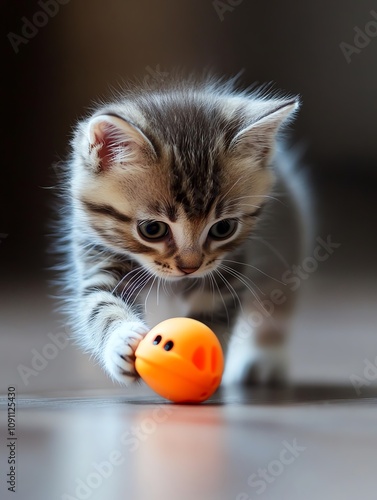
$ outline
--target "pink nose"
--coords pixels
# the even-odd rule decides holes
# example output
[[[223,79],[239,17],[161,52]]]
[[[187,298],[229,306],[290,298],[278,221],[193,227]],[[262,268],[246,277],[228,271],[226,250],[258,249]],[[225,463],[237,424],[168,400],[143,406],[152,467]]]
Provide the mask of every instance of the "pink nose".
[[[198,267],[193,267],[187,268],[183,267],[179,267],[177,268],[185,274],[191,274],[198,270],[200,266],[196,266]]]

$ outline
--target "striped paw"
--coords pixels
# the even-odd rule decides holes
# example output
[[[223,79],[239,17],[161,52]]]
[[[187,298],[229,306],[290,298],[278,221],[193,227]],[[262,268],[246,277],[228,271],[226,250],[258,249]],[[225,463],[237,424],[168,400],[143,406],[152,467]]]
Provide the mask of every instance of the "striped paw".
[[[135,369],[135,351],[139,343],[145,336],[149,329],[143,322],[124,322],[116,329],[110,335],[105,347],[104,356],[104,366],[111,378],[127,386],[136,379],[138,375]]]

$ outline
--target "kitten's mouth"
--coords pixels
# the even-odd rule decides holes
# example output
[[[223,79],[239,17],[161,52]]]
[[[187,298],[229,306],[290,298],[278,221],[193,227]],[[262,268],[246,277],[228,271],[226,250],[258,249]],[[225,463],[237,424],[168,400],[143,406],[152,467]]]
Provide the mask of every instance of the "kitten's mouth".
[[[179,268],[179,271],[182,272],[184,277],[187,276],[194,274],[199,270],[199,267],[194,267],[192,268]]]
[[[204,278],[204,277],[209,275],[214,269],[212,266],[211,267],[207,269],[203,268],[198,269],[195,271],[190,273],[170,274],[169,277],[170,277],[174,280],[185,279],[199,279]]]
[[[216,269],[217,265],[214,264],[214,260],[207,263],[198,267],[187,267],[185,268],[181,267],[173,268],[173,267],[162,269],[158,267],[154,270],[154,274],[163,279],[175,281],[185,279],[197,279],[202,278],[210,274]]]
[[[192,272],[188,273],[183,273],[178,271],[168,272],[162,272],[157,270],[155,273],[158,277],[169,280],[175,281],[185,279],[190,279],[201,278],[206,274],[208,274],[203,270],[196,270]]]
[[[163,275],[164,278],[175,280],[186,279],[186,278],[191,279],[202,277],[204,275],[201,273],[181,274],[176,274],[170,273],[172,274]]]

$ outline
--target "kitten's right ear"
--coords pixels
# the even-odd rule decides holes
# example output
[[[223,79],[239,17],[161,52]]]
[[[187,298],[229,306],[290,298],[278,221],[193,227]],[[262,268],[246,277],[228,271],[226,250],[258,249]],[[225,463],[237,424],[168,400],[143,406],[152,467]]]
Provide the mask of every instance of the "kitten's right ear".
[[[111,115],[101,115],[92,118],[89,122],[87,128],[87,137],[89,144],[89,154],[91,167],[96,171],[106,171],[118,165],[122,167],[129,167],[134,165],[138,165],[149,156],[155,157],[156,153],[152,144],[140,129],[126,121],[118,117]]]
[[[299,106],[299,102],[297,98],[283,100],[279,99],[252,101],[249,107],[249,111],[252,123],[239,131],[230,143],[229,150],[238,155],[251,158],[256,162],[260,164],[266,164],[272,156],[276,140],[276,136],[281,126],[291,118],[297,110]]]

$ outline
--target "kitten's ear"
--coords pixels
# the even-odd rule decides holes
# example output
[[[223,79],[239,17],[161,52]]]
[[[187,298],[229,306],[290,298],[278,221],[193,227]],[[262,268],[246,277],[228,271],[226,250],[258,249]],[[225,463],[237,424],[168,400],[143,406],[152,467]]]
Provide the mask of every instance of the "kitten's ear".
[[[277,132],[284,122],[293,117],[299,106],[298,98],[288,100],[273,100],[260,102],[257,116],[252,123],[238,132],[231,142],[229,147],[232,152],[243,157],[248,157],[257,162],[266,163],[272,154],[274,149],[275,141]]]
[[[90,165],[97,171],[102,171],[107,170],[117,165],[124,166],[129,166],[139,164],[148,156],[156,156],[156,153],[150,141],[138,128],[126,121],[118,117],[110,115],[101,115],[93,118],[89,121],[87,131],[87,137],[89,144]]]

